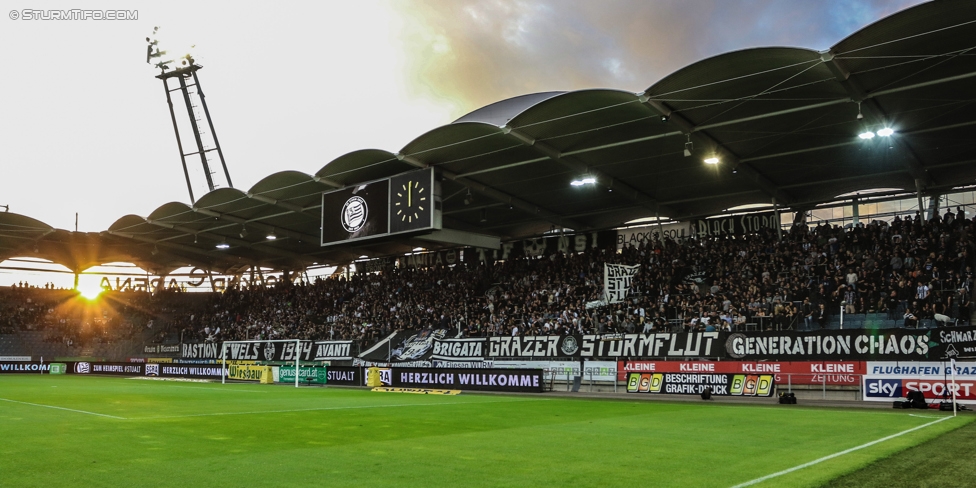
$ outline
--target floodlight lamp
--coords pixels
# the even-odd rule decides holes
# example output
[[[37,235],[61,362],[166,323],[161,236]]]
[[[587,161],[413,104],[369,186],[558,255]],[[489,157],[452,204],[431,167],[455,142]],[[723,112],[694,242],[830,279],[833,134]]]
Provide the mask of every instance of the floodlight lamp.
[[[248,235],[248,233],[245,226],[243,224],[242,227],[241,231],[239,235],[242,239]]]
[[[221,250],[225,250],[230,248],[230,246],[229,244],[225,242],[221,242],[216,245],[216,248]]]
[[[875,133],[871,131],[866,131],[864,132],[859,134],[858,137],[862,139],[867,140],[871,139],[875,137]]]
[[[471,193],[470,188],[467,188],[467,193],[464,199],[464,205],[470,205],[473,201],[473,197]]]
[[[487,222],[487,208],[483,208],[481,212],[480,222],[483,223]]]
[[[894,132],[894,130],[890,128],[886,127],[877,132],[877,135],[883,137],[887,137],[891,136]]]
[[[719,163],[719,159],[716,157],[710,157],[703,160],[707,164],[714,165]]]
[[[693,144],[691,140],[690,139],[690,134],[687,134],[687,140],[685,144],[684,145],[683,156],[686,157],[690,157],[694,148],[693,149]]]
[[[267,235],[266,238],[268,240],[276,240],[277,238],[273,230],[272,232]]]
[[[573,186],[580,186],[588,184],[596,184],[596,178],[587,176],[582,178],[578,180],[573,180],[570,184]]]
[[[858,120],[862,120],[864,117],[861,111],[861,102],[858,102],[858,112],[856,118]]]

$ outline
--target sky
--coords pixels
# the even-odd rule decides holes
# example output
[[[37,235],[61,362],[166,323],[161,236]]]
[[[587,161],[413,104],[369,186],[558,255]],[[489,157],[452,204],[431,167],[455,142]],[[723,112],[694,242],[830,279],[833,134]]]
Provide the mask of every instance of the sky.
[[[126,214],[146,216],[163,203],[190,202],[163,90],[155,69],[145,63],[146,39],[158,25],[160,45],[169,51],[193,44],[207,102],[234,185],[245,191],[264,177],[288,169],[312,174],[344,153],[373,147],[395,152],[420,135],[491,102],[529,93],[602,87],[639,92],[678,69],[717,54],[758,46],[789,46],[823,50],[870,23],[919,2],[915,0],[686,0],[514,1],[480,0],[269,2],[88,2],[84,3],[11,1],[9,18],[0,21],[0,59],[5,60],[0,95],[0,205],[58,228],[73,230],[77,213],[79,231],[98,232]],[[137,11],[137,20],[26,20],[23,9],[124,9]]]

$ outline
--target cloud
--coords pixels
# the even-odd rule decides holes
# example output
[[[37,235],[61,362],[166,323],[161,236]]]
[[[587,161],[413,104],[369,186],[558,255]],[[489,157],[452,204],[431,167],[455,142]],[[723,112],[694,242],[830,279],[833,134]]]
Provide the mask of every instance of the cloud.
[[[669,74],[696,61],[722,53],[750,47],[774,45],[826,49],[863,26],[919,2],[915,0],[788,2],[769,0],[713,1],[537,0],[532,1],[438,0],[390,3],[402,20],[400,35],[410,90],[417,96],[434,98],[452,106],[456,116],[490,103],[525,93],[603,87],[640,91]]]

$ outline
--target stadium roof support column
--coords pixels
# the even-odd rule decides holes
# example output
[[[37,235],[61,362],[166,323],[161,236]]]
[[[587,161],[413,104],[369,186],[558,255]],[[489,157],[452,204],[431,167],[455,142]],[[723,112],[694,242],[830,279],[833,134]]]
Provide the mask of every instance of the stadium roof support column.
[[[918,205],[918,213],[920,217],[924,217],[924,211],[925,209],[923,203],[922,190],[923,184],[919,179],[915,179],[917,203]]]
[[[573,170],[580,174],[584,174],[594,177],[598,185],[603,186],[616,192],[620,192],[640,205],[653,211],[666,213],[670,217],[675,217],[675,211],[664,206],[656,199],[649,195],[610,175],[573,158],[564,156],[559,150],[544,142],[539,141],[512,128],[506,126],[502,128],[503,133],[510,135],[526,146],[531,147],[548,158]]]
[[[550,210],[541,207],[465,177],[460,176],[456,173],[439,168],[437,171],[445,178],[452,180],[488,197],[515,207],[532,214],[537,215],[551,223],[566,228],[576,230],[586,230],[588,227],[574,220],[566,218]],[[410,155],[397,154],[398,159],[418,168],[425,168],[429,165]]]
[[[673,111],[667,104],[653,99],[643,93],[639,95],[639,100],[646,106],[662,116],[668,117],[669,121],[679,127],[686,134],[696,133],[698,138],[704,139],[707,144],[714,146],[716,152],[725,162],[738,168],[739,173],[747,177],[762,191],[768,196],[787,204],[794,200],[791,196],[777,187],[771,180],[750,165],[744,162],[736,155],[727,149],[719,142],[701,128],[696,126],[680,114]]]
[[[778,241],[782,241],[782,231],[781,218],[778,204],[774,196],[771,200],[773,207],[774,213],[774,217],[776,225],[777,235]]]
[[[821,52],[821,58],[843,88],[848,92],[852,101],[862,104],[862,113],[866,107],[869,116],[872,115],[883,122],[888,121],[888,116],[876,99],[877,94],[869,94],[852,74],[842,61],[836,58],[831,50]],[[900,145],[904,153],[911,157],[903,159],[906,171],[916,180],[921,180],[923,188],[936,184],[920,161],[919,157],[912,147],[902,138],[893,138],[893,143]]]

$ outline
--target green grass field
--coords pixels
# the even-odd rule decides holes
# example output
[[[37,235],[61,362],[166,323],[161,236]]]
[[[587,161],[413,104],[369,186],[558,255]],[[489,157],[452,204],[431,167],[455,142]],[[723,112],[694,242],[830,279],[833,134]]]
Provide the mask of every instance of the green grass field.
[[[706,486],[727,487],[745,483],[923,425],[917,430],[760,482],[755,486],[818,486],[973,421],[972,414],[937,422],[945,416],[937,412],[825,409],[796,406],[579,399],[540,395],[508,396],[465,393],[459,396],[435,396],[372,392],[355,389],[151,381],[101,377],[0,375],[0,485],[5,486],[423,486]]]

